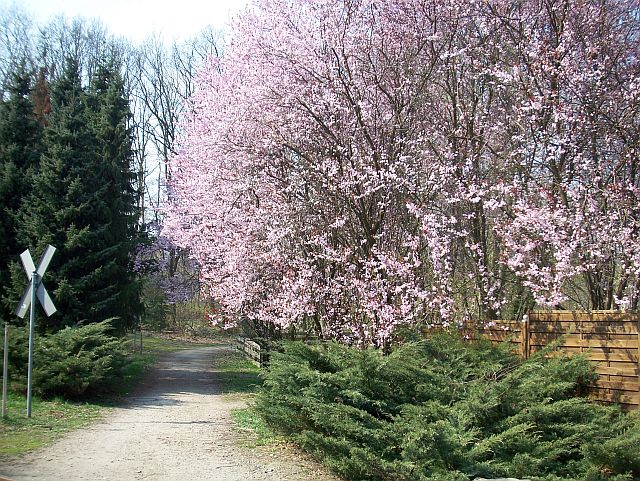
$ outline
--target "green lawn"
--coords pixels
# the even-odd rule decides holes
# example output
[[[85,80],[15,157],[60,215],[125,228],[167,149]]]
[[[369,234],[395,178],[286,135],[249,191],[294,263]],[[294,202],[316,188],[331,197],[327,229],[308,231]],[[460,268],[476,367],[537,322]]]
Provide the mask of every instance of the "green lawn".
[[[277,435],[264,421],[255,411],[252,407],[248,408],[233,410],[231,414],[235,427],[238,431],[247,435],[244,443],[247,447],[270,446],[283,443],[284,439]]]
[[[262,383],[260,376],[260,368],[246,359],[242,354],[236,351],[224,351],[215,355],[214,368],[218,373],[218,377],[222,390],[225,394],[239,396],[245,396],[256,392],[259,387]]]
[[[7,417],[0,422],[0,457],[19,455],[46,445],[71,430],[83,427],[95,421],[108,412],[109,408],[91,403],[75,403],[60,399],[48,400],[41,400],[36,397],[32,398],[32,418],[26,418],[26,396],[10,393],[8,397],[7,412]]]

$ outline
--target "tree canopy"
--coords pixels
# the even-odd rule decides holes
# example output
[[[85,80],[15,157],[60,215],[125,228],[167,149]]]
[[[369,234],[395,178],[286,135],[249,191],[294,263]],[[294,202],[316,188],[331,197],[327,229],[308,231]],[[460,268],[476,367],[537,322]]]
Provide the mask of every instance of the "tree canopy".
[[[164,234],[189,251],[199,264],[206,289],[235,318],[247,317],[271,325],[311,324],[324,335],[352,342],[381,343],[400,325],[432,324],[518,315],[533,305],[594,308],[637,307],[640,267],[637,164],[638,160],[640,79],[638,2],[575,0],[564,2],[538,0],[475,2],[428,0],[402,1],[337,0],[317,1],[259,0],[235,22],[232,40],[222,59],[212,58],[199,73],[176,154],[170,161],[169,201]]]
[[[30,78],[26,73],[18,77],[19,88],[4,107],[15,115],[2,116],[14,138],[2,139],[2,167],[18,179],[7,203],[7,238],[12,244],[5,249],[7,268],[13,263],[12,286],[6,294],[8,308],[15,307],[17,298],[25,285],[26,277],[17,264],[17,251],[29,247],[37,257],[48,243],[56,246],[57,252],[48,271],[46,282],[58,309],[58,314],[39,322],[41,329],[55,331],[65,326],[89,322],[99,322],[112,317],[119,318],[112,324],[121,329],[133,322],[132,317],[140,311],[137,283],[130,267],[132,254],[139,240],[137,229],[137,194],[133,189],[132,158],[132,138],[129,121],[131,113],[118,66],[112,60],[99,64],[88,87],[83,86],[78,60],[70,56],[62,73],[49,87],[39,75],[36,90],[31,91]],[[37,108],[29,98],[34,96],[39,99],[50,99],[50,109]]]

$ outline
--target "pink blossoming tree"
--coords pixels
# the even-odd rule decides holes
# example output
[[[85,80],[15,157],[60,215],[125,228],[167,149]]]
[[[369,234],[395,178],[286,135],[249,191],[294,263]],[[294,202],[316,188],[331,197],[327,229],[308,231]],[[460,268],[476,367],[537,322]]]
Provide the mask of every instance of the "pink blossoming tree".
[[[261,331],[297,326],[348,342],[382,345],[399,325],[427,325],[516,315],[534,302],[542,306],[578,304],[593,308],[635,306],[640,259],[637,242],[638,66],[638,6],[636,2],[539,0],[476,2],[453,0],[258,0],[235,22],[233,38],[223,58],[210,60],[200,72],[177,155],[171,161],[170,194],[163,234],[188,251],[199,265],[205,293],[223,306],[224,320],[250,318]]]

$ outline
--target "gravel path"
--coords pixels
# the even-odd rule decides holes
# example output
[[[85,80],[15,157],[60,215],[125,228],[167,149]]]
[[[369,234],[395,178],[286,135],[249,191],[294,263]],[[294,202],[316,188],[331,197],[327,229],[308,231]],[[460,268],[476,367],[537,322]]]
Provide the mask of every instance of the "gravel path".
[[[230,410],[244,406],[242,402],[220,395],[212,360],[224,347],[207,347],[174,353],[161,362],[136,395],[122,406],[113,410],[108,417],[88,428],[76,431],[48,447],[0,466],[0,475],[16,481],[31,480],[47,481],[106,480],[146,480],[153,481],[204,480],[245,481],[252,480],[277,481],[338,481],[334,477],[327,475],[313,462],[290,450],[280,452],[240,447],[240,436],[231,429]]]

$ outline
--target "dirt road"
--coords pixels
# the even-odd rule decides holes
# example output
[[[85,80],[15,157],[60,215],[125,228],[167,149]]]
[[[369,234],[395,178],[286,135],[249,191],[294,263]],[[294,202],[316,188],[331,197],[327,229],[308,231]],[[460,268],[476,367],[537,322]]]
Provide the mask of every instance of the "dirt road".
[[[30,480],[49,481],[103,480],[194,481],[204,480],[239,481],[259,480],[336,481],[333,477],[323,474],[315,464],[298,456],[241,447],[238,434],[231,429],[230,409],[242,407],[242,402],[231,400],[220,393],[212,360],[224,347],[207,347],[174,353],[160,363],[137,394],[121,407],[114,409],[107,418],[88,428],[76,431],[49,447],[0,467],[0,474],[16,481]]]

